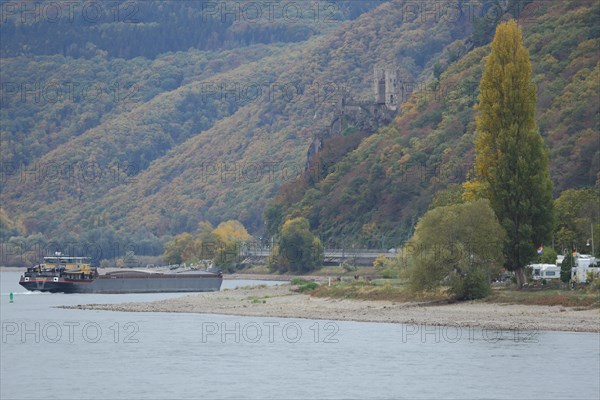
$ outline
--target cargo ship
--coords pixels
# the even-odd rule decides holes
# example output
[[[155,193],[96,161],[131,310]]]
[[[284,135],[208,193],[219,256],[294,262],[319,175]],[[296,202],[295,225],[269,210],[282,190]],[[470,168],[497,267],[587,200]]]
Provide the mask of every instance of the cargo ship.
[[[171,269],[162,271],[149,269],[145,270],[124,269],[103,274],[99,274],[97,268],[91,266],[89,258],[83,257],[56,256],[44,257],[44,262],[29,268],[20,278],[19,284],[30,291],[74,293],[148,293],[171,292],[197,292],[216,291],[220,290],[223,278],[221,273],[213,268],[201,270],[182,268]]]

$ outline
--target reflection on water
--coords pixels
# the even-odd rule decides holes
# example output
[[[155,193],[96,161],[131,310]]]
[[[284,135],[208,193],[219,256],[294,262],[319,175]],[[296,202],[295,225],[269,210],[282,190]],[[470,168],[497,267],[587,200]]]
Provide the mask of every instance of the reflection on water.
[[[66,399],[109,398],[113,399],[236,398],[271,399],[326,398],[386,399],[391,398],[461,399],[498,398],[504,399],[527,398],[553,399],[574,398],[598,399],[600,390],[599,379],[600,335],[557,332],[515,332],[443,327],[191,314],[145,313],[127,313],[57,309],[56,305],[145,301],[181,296],[186,294],[78,295],[24,293],[18,284],[18,274],[0,273],[0,307],[2,323],[0,399],[37,398]],[[253,282],[224,281],[224,285],[243,286]],[[9,304],[6,293],[15,292],[15,303]]]

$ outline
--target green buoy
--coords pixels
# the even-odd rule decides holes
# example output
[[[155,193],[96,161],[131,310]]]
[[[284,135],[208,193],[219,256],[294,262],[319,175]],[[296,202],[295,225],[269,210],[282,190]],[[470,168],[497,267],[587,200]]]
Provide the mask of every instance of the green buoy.
[[[10,292],[9,299],[10,299],[10,303],[13,303],[13,292]]]

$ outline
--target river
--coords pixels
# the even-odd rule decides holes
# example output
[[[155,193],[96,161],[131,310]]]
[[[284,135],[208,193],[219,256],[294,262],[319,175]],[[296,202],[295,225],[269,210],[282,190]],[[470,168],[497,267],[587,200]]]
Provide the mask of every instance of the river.
[[[179,296],[183,294],[131,294],[127,295],[49,294],[26,292],[17,284],[19,273],[3,272],[0,276],[0,307],[3,339],[0,344],[0,399],[239,399],[303,399],[308,398],[397,399],[530,399],[598,399],[600,395],[600,335],[589,333],[547,332],[507,332],[391,324],[191,314],[146,313],[69,310],[54,307],[62,305],[156,300]],[[266,282],[225,280],[223,288]],[[9,292],[15,292],[14,303],[9,303]]]

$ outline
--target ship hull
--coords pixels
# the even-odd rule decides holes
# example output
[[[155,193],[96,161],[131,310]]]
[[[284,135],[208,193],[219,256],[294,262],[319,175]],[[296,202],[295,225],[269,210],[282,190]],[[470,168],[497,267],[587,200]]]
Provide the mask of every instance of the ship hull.
[[[102,275],[92,280],[86,281],[65,279],[61,277],[37,278],[29,279],[21,278],[20,285],[31,291],[71,293],[104,293],[109,294],[132,293],[153,293],[176,292],[203,292],[220,290],[222,279],[222,275],[210,274],[197,275],[193,274],[151,274],[147,276],[118,276]]]

